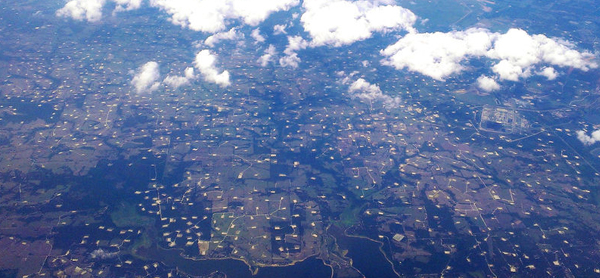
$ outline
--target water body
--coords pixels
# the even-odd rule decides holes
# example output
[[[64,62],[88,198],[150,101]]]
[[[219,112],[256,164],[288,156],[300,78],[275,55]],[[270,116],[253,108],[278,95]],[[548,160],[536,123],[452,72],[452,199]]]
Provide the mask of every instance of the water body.
[[[349,237],[345,239],[348,243],[349,251],[347,256],[353,259],[353,266],[363,273],[367,278],[374,277],[372,278],[383,277],[399,277],[392,269],[392,264],[388,261],[380,250],[379,251],[380,244],[363,238]]]
[[[357,237],[353,237],[344,235],[341,229],[332,227],[330,230],[335,236],[340,247],[348,250],[347,256],[352,259],[352,265],[368,278],[391,277],[399,277],[394,271],[392,265],[380,250],[381,243],[376,242],[365,238]]]
[[[273,277],[306,278],[310,277],[317,278],[327,278],[331,277],[331,269],[323,264],[322,260],[312,257],[291,266],[279,267],[268,267],[260,268],[257,274],[253,276],[248,266],[243,261],[232,259],[224,259],[202,260],[196,261],[184,258],[180,256],[181,250],[165,250],[154,247],[150,249],[140,250],[140,255],[146,256],[150,259],[160,261],[171,267],[177,267],[179,270],[191,275],[208,275],[215,272],[221,272],[232,278],[268,278]]]

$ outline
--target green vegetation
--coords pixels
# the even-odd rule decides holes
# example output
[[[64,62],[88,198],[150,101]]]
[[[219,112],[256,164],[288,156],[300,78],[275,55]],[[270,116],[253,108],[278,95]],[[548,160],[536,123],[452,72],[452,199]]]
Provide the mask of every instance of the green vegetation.
[[[356,224],[359,218],[360,211],[362,211],[366,205],[367,204],[364,204],[360,206],[350,206],[345,209],[340,215],[340,218],[338,224],[342,227],[347,228],[352,226]]]
[[[155,220],[149,217],[140,215],[138,214],[134,205],[127,203],[122,203],[117,210],[111,213],[111,219],[117,227],[143,227],[150,226],[154,224]]]
[[[143,259],[147,259],[137,253],[140,248],[149,249],[152,245],[152,241],[150,237],[146,231],[145,233],[143,233],[141,237],[135,240],[135,241],[131,248],[131,254],[137,257]]]

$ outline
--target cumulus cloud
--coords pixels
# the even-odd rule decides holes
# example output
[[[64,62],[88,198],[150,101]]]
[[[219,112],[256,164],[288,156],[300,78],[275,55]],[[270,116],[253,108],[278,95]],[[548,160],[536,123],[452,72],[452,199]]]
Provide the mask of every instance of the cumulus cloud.
[[[168,76],[164,79],[163,83],[164,83],[176,89],[182,86],[187,85],[191,82],[190,81],[196,78],[193,67],[187,67],[184,72],[184,76]]]
[[[215,65],[216,59],[215,55],[211,54],[209,50],[203,50],[198,52],[195,58],[194,64],[195,66],[203,76],[206,81],[214,83],[220,86],[225,87],[230,85],[230,76],[228,71],[226,70],[220,73],[217,69]]]
[[[558,74],[556,70],[552,67],[546,67],[536,74],[543,76],[544,76],[549,80],[553,80],[557,78],[558,76]]]
[[[590,136],[585,133],[585,131],[581,130],[580,130],[576,132],[577,138],[579,140],[585,145],[590,145],[600,142],[600,130],[593,131]]]
[[[462,63],[470,58],[486,58],[498,61],[490,68],[500,80],[517,81],[521,78],[526,78],[534,74],[542,75],[550,79],[556,78],[558,74],[553,67],[535,71],[545,64],[562,67],[571,67],[585,71],[599,66],[593,59],[594,55],[588,52],[578,52],[570,42],[549,38],[543,35],[530,35],[522,29],[511,29],[505,33],[492,33],[485,29],[473,28],[465,31],[456,31],[445,33],[440,32],[432,33],[410,33],[380,52],[385,58],[382,64],[392,66],[398,69],[406,69],[426,75],[438,80],[442,80],[465,69]]]
[[[76,20],[86,20],[90,22],[96,22],[102,19],[102,10],[107,1],[108,0],[69,0],[63,8],[59,9],[56,13],[57,16],[70,17]],[[116,4],[115,10],[112,12],[126,11],[141,8],[142,0],[109,0]]]
[[[220,1],[208,0],[151,0],[151,5],[157,7],[166,12],[171,16],[170,21],[177,25],[188,28],[192,30],[213,33],[221,31],[225,29],[227,20],[232,19],[238,19],[251,26],[255,26],[262,22],[272,13],[278,11],[286,10],[299,4],[299,0],[257,0],[253,1],[243,0],[224,0]]]
[[[204,80],[218,85],[224,87],[230,85],[230,76],[227,70],[220,72],[216,67],[216,63],[217,57],[208,50],[207,49],[198,52],[193,63],[195,67],[187,67],[184,72],[184,76],[176,76],[168,75],[163,81],[164,84],[173,88],[176,89],[182,86],[190,84],[190,82],[198,77],[195,71],[196,68],[202,77],[203,76]],[[131,83],[135,88],[137,93],[147,92],[151,92],[157,89],[161,84],[161,82],[157,81],[160,76],[157,62],[148,62],[140,68],[134,77]]]
[[[92,22],[99,21],[102,17],[102,9],[106,1],[104,0],[72,0],[67,2],[63,8],[59,9],[56,13],[57,16],[70,17],[76,20],[86,20]]]
[[[287,45],[285,50],[284,51],[285,54],[290,54],[298,50],[306,49],[309,45],[309,43],[300,36],[288,36],[288,45]]]
[[[366,93],[365,92],[372,95],[379,95],[382,93],[381,90],[378,85],[372,84],[371,84],[362,78],[359,78],[351,84],[349,88],[349,92],[355,92],[360,91],[358,92]]]
[[[266,40],[264,36],[261,35],[260,30],[258,27],[251,32],[251,36],[256,42],[261,43],[265,41]]]
[[[377,32],[393,30],[402,30],[413,31],[413,25],[417,18],[410,10],[394,5],[379,5],[383,2],[376,1],[374,2],[361,0],[352,2],[343,0],[304,0],[303,5],[305,11],[300,19],[306,32],[310,34],[314,46],[329,45],[338,46],[350,44],[354,42],[366,39],[371,37],[373,32]]]
[[[371,84],[364,79],[360,78],[350,84],[348,91],[351,95],[352,98],[357,98],[362,100],[369,101],[370,105],[375,101],[382,101],[385,107],[391,108],[399,106],[401,98],[397,97],[393,98],[388,95],[382,93],[380,87],[375,84]],[[348,77],[341,82],[345,84],[349,83],[350,78]]]
[[[497,83],[495,79],[482,75],[477,80],[477,84],[479,88],[487,92],[495,91],[496,90],[500,89],[500,85]]]
[[[394,67],[398,69],[402,69],[406,68],[411,71],[415,71],[431,77],[438,80],[442,80],[451,75],[461,71],[465,68],[460,64],[462,60],[469,56],[484,56],[491,46],[494,35],[483,29],[468,29],[470,30],[445,33],[440,32],[432,33],[411,33],[407,35],[394,44],[389,46],[380,53],[386,57],[383,63]]]
[[[299,0],[256,0],[252,1],[244,0],[229,0],[235,15],[241,17],[245,23],[250,25],[255,26],[262,22],[272,13],[278,11],[287,10],[290,8],[299,4]]]
[[[284,56],[279,59],[279,62],[281,66],[286,67],[296,68],[298,67],[301,60],[298,56],[297,53],[292,53],[288,55],[286,55]]]
[[[285,56],[279,59],[280,66],[297,68],[301,60],[297,55],[296,51],[300,50],[305,49],[309,46],[309,43],[300,36],[288,36],[288,44],[284,52]]]
[[[137,9],[141,7],[142,0],[113,0],[117,4],[117,8],[116,6],[115,11],[126,11],[133,10]]]
[[[299,0],[224,0],[220,1],[208,0],[150,0],[150,5],[161,9],[170,15],[170,21],[175,24],[197,31],[215,33],[226,29],[227,22],[231,19],[236,20],[240,20],[245,24],[255,26],[264,21],[271,13],[288,9],[299,4]],[[59,9],[56,13],[59,16],[70,17],[77,20],[86,20],[92,22],[99,21],[102,17],[102,10],[105,4],[109,1],[115,2],[116,6],[114,12],[137,9],[141,7],[143,0],[69,0],[63,8]]]
[[[531,76],[531,68],[524,68],[511,62],[507,60],[502,60],[496,64],[492,67],[492,71],[498,75],[500,79],[505,80],[514,81],[518,81],[522,77],[526,78]]]
[[[257,62],[263,67],[267,66],[270,61],[271,63],[273,56],[277,55],[276,54],[276,50],[274,46],[272,45],[268,45],[270,46],[266,49],[264,54],[259,58]]]
[[[160,76],[158,63],[152,61],[148,62],[139,68],[132,80],[131,83],[134,86],[136,93],[152,92],[158,89],[160,82],[157,82]]]
[[[93,259],[109,259],[117,257],[119,252],[109,252],[102,249],[97,249],[90,253],[90,257]]]
[[[223,40],[233,40],[243,38],[244,36],[243,34],[236,31],[236,28],[232,28],[227,32],[223,32],[217,33],[208,37],[204,42],[204,44],[210,46],[210,47],[214,47],[214,45]]]
[[[218,85],[224,87],[230,85],[230,76],[228,71],[219,72],[215,65],[216,63],[217,57],[208,50],[205,49],[197,53],[194,62],[195,67],[204,78],[204,80]],[[191,81],[197,78],[194,67],[187,67],[184,72],[184,76],[168,76],[164,79],[163,83],[176,89],[182,86],[190,84]]]
[[[288,44],[283,52],[287,54],[294,52],[298,50],[304,49],[308,47],[308,42],[303,38],[300,36],[288,36]]]
[[[274,25],[273,29],[273,33],[274,35],[287,34],[286,30],[287,25],[277,24],[278,25]]]
[[[548,38],[544,35],[530,35],[522,29],[511,29],[506,33],[498,36],[493,48],[489,52],[487,56],[493,59],[499,59],[503,61],[507,61],[514,66],[522,68],[524,73],[530,70],[532,65],[541,63],[545,63],[562,67],[572,67],[586,71],[599,65],[589,60],[593,55],[586,52],[582,53],[573,49],[574,45],[564,40]]]

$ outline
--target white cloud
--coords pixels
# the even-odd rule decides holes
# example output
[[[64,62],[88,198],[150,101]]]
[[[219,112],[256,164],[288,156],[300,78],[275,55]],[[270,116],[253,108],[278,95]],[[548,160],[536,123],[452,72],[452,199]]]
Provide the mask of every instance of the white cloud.
[[[116,2],[117,6],[115,9],[115,11],[126,11],[133,10],[137,9],[141,7],[142,0],[112,0]]]
[[[119,253],[118,251],[116,252],[109,252],[102,249],[97,249],[90,253],[90,257],[93,259],[109,259],[117,257]]]
[[[197,53],[194,62],[194,66],[204,78],[205,81],[211,82],[223,87],[230,85],[230,76],[228,71],[219,72],[215,65],[217,57],[208,50],[205,49]],[[139,69],[131,82],[135,88],[137,93],[147,92],[151,92],[157,89],[162,84],[156,80],[158,80],[160,76],[157,62],[148,62]],[[187,67],[184,72],[184,76],[167,76],[163,81],[163,83],[176,89],[182,86],[190,84],[191,81],[197,78],[194,67]]]
[[[585,145],[590,145],[600,142],[600,130],[593,131],[591,134],[591,136],[589,136],[582,130],[580,130],[576,132],[577,138],[579,140]]]
[[[261,35],[260,30],[258,27],[251,32],[251,36],[256,42],[261,43],[265,41],[266,40],[264,36]]]
[[[373,32],[378,32],[392,30],[403,30],[413,31],[412,25],[414,24],[417,18],[410,10],[394,5],[387,5],[381,6],[377,3],[362,0],[353,2],[342,0],[305,0],[303,4],[305,11],[300,20],[303,24],[304,29],[309,33],[315,46],[328,45],[338,46],[345,45],[371,37]]]
[[[351,95],[352,98],[358,98],[362,100],[368,101],[371,106],[373,101],[382,101],[384,104],[384,106],[389,108],[396,107],[400,104],[400,98],[398,97],[393,98],[388,95],[382,93],[380,87],[375,84],[371,84],[362,78],[359,78],[350,85],[348,91]],[[346,77],[341,83],[347,84],[350,78]]]
[[[245,0],[229,0],[236,16],[242,18],[247,25],[255,26],[262,22],[272,13],[278,11],[287,10],[290,8],[299,4],[299,0],[255,0],[251,1]],[[213,1],[215,0],[208,0]]]
[[[495,91],[496,90],[500,89],[500,85],[497,83],[495,79],[482,75],[477,80],[477,84],[479,88],[487,92]]]
[[[274,25],[273,29],[273,33],[274,35],[287,34],[286,30],[287,25],[277,24],[278,25]]]
[[[102,19],[102,10],[107,1],[108,0],[69,0],[62,9],[57,10],[56,15],[64,17],[70,17],[76,20],[86,20],[90,22],[96,22]],[[115,2],[116,6],[113,12],[126,11],[141,8],[142,0],[109,0]]]
[[[442,80],[451,75],[459,72],[464,69],[460,62],[467,56],[483,56],[488,50],[492,44],[493,35],[486,30],[480,29],[470,29],[463,31],[444,33],[440,32],[432,33],[411,33],[407,35],[394,44],[389,46],[380,53],[386,57],[383,64],[392,66],[398,69],[402,69],[406,68],[411,71],[415,71],[431,77],[438,80]]]
[[[230,85],[230,76],[228,71],[224,71],[219,73],[216,67],[215,68],[216,56],[211,54],[209,50],[203,50],[198,52],[195,58],[194,65],[200,72],[203,76],[206,81],[214,83],[219,85],[225,87]]]
[[[522,77],[530,77],[531,73],[530,69],[524,68],[507,60],[502,60],[496,64],[492,67],[492,71],[498,75],[500,79],[505,80],[514,81],[518,81]]]
[[[152,92],[158,89],[161,83],[156,81],[160,78],[159,66],[156,62],[152,61],[148,62],[138,69],[137,73],[136,73],[131,82],[135,89],[136,93]]]
[[[562,67],[572,67],[586,71],[599,65],[588,60],[594,56],[586,52],[582,53],[573,49],[575,45],[563,40],[549,38],[543,35],[530,35],[522,29],[511,29],[506,33],[499,36],[495,43],[488,56],[494,59],[499,59],[508,61],[512,64],[524,68],[528,68],[535,64],[541,63],[545,63]]]
[[[358,91],[363,93],[367,92],[366,93],[374,95],[379,95],[382,93],[381,90],[378,85],[374,84],[371,84],[362,78],[359,78],[351,84],[349,88],[349,92],[354,92]]]
[[[289,67],[296,68],[298,67],[301,60],[298,56],[297,53],[294,53],[287,55],[280,58],[279,61],[280,65],[284,67]]]
[[[230,8],[227,4],[227,1],[203,1],[181,0],[152,0],[150,5],[157,7],[171,15],[170,21],[174,24],[194,30],[199,31],[214,33],[225,29],[225,22],[226,16],[229,12]]]
[[[443,80],[449,76],[464,71],[463,61],[476,57],[483,57],[498,61],[490,68],[500,80],[517,81],[521,78],[527,78],[534,73],[545,76],[551,80],[559,74],[552,68],[536,71],[535,69],[546,64],[562,67],[571,67],[586,71],[593,68],[597,68],[598,64],[593,59],[593,53],[575,51],[573,45],[564,41],[549,38],[543,35],[530,35],[521,29],[511,29],[503,34],[491,32],[485,29],[472,28],[465,31],[455,31],[447,33],[410,33],[380,52],[385,58],[382,63],[400,69],[406,68],[431,77],[438,80]]]
[[[544,76],[549,80],[553,80],[557,78],[558,76],[558,74],[556,70],[552,67],[546,67],[536,74],[543,76]]]
[[[562,67],[571,67],[585,71],[599,66],[593,59],[594,55],[588,52],[580,52],[574,49],[575,46],[569,42],[558,39],[549,38],[543,35],[530,35],[522,29],[510,29],[506,34],[498,34],[493,47],[489,51],[486,56],[491,59],[500,60],[499,64],[504,62],[505,66],[499,66],[497,70],[501,78],[505,73],[499,69],[502,68],[511,69],[504,79],[511,80],[515,80],[514,75],[518,74],[520,78],[530,76],[536,67],[545,64]],[[554,68],[547,68],[536,74],[540,74],[550,79],[554,79],[558,74]]]
[[[494,47],[489,51],[488,56],[496,59],[509,61],[510,63],[520,67],[524,67],[533,64],[539,59],[540,50],[534,38],[521,29],[511,29],[506,33],[498,36],[494,43]]]
[[[217,33],[213,35],[208,37],[204,42],[204,44],[210,46],[210,47],[214,47],[214,45],[223,40],[233,40],[242,38],[245,36],[241,33],[237,32],[235,28],[231,28],[228,32],[225,32]]]
[[[57,16],[70,17],[76,20],[86,20],[92,22],[99,21],[102,17],[102,9],[106,1],[104,0],[72,0],[67,2],[63,8],[59,9],[56,13]]]
[[[281,66],[297,68],[301,59],[297,55],[296,51],[300,50],[305,49],[309,46],[309,43],[300,36],[288,36],[288,44],[284,52],[285,56],[279,60]]]
[[[170,21],[174,24],[182,26],[193,30],[214,33],[225,30],[228,20],[241,20],[244,24],[255,26],[264,21],[271,13],[288,9],[299,4],[299,0],[224,0],[220,1],[208,0],[150,0],[150,5],[161,9],[170,15]],[[113,1],[116,5],[114,12],[137,9],[141,7],[143,0],[69,0],[63,8],[59,9],[56,13],[59,16],[70,17],[77,20],[86,20],[92,22],[99,21],[102,17],[102,10],[107,1]]]
[[[290,54],[297,51],[298,50],[306,49],[309,45],[309,43],[300,36],[288,36],[288,45],[287,45],[285,50],[284,51],[285,54]]]
[[[196,78],[193,67],[187,67],[184,72],[184,76],[168,76],[164,79],[163,83],[164,83],[176,89],[180,87],[181,86],[189,84],[191,80]]]
[[[272,61],[273,56],[277,55],[276,54],[276,50],[274,46],[272,45],[268,45],[270,46],[266,49],[264,54],[259,58],[257,62],[259,62],[262,67],[264,67],[268,65],[268,63]]]
[[[213,33],[221,31],[225,29],[229,19],[240,19],[246,24],[253,26],[257,25],[263,21],[272,13],[277,11],[286,10],[297,5],[299,0],[256,0],[252,1],[244,0],[223,0],[219,1],[209,0],[151,0],[151,5],[160,8],[169,14],[172,23],[197,31]]]

